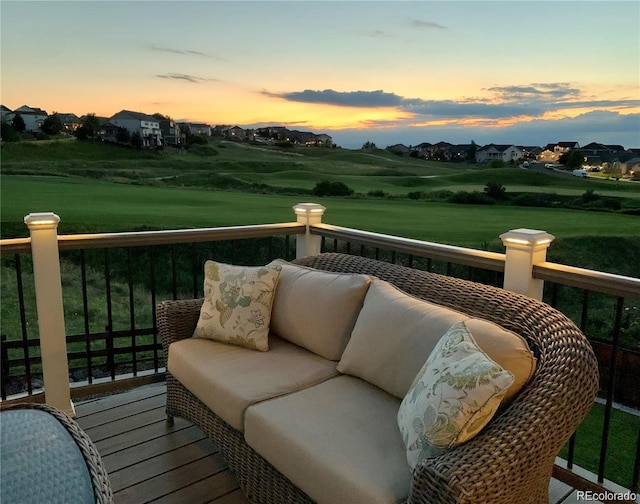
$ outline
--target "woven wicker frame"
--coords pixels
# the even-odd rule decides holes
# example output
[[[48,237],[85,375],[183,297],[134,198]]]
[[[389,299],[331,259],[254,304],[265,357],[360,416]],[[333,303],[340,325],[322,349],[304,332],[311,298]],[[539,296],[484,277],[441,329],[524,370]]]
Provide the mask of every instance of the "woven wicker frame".
[[[555,457],[592,406],[599,386],[597,363],[590,344],[576,325],[560,312],[541,302],[497,288],[356,256],[331,253],[301,259],[294,262],[322,270],[370,274],[390,282],[411,295],[458,310],[471,316],[485,318],[521,335],[527,340],[537,358],[537,368],[534,376],[512,404],[490,423],[478,436],[438,457],[428,459],[414,470],[409,503],[546,503]],[[245,443],[242,434],[229,426],[215,415],[168,373],[167,384],[167,413],[171,416],[182,416],[199,426],[221,450],[250,500],[261,503],[310,502],[309,498]],[[171,342],[192,336],[203,300],[165,301],[158,306],[157,317],[165,356]]]
[[[112,490],[106,469],[96,447],[87,435],[74,420],[69,417],[63,412],[51,406],[45,404],[31,403],[18,403],[7,406],[3,406],[0,410],[5,411],[21,409],[34,409],[44,411],[51,415],[63,426],[73,439],[78,447],[85,461],[91,480],[96,504],[112,504],[114,501]]]

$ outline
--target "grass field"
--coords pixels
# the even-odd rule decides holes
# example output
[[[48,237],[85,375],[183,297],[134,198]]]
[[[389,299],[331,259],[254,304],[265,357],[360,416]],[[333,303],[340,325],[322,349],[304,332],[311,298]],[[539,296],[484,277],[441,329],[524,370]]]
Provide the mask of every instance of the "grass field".
[[[62,217],[60,230],[118,231],[136,229],[144,226],[161,229],[222,226],[282,222],[295,220],[291,206],[302,201],[300,196],[267,195],[207,190],[166,188],[124,184],[77,178],[21,176],[3,176],[1,188],[2,223],[20,223],[27,213],[39,211],[53,211]],[[317,199],[328,208],[324,222],[378,232],[459,245],[478,246],[484,243],[498,240],[498,235],[509,229],[523,227],[545,230],[557,236],[566,238],[587,235],[610,236],[640,236],[640,220],[637,216],[603,212],[591,212],[560,209],[442,204],[403,199],[393,200],[342,198]]]

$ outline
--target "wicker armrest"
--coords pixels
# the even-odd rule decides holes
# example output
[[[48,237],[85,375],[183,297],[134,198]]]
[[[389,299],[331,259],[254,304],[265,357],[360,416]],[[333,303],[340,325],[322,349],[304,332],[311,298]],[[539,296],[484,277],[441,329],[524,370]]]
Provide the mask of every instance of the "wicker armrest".
[[[166,359],[168,355],[168,351],[169,345],[173,342],[192,337],[195,330],[200,313],[200,310],[203,303],[203,299],[189,299],[187,300],[165,301],[158,304],[157,308],[156,317],[158,328],[162,343],[163,351]]]

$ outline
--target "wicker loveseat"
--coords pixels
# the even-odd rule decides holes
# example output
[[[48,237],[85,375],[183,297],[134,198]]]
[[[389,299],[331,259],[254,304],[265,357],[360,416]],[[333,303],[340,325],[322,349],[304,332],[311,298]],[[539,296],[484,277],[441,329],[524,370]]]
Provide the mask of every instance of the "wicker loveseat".
[[[479,434],[470,440],[442,454],[422,461],[408,476],[405,500],[414,503],[548,503],[548,489],[555,457],[592,406],[598,387],[598,374],[595,356],[586,338],[568,318],[550,306],[529,298],[493,287],[351,255],[329,253],[297,260],[293,263],[320,270],[368,275],[389,283],[414,297],[455,310],[468,316],[487,320],[521,336],[526,340],[536,360],[535,372],[512,402],[500,411]],[[157,312],[158,325],[165,354],[168,358],[167,389],[167,415],[185,417],[202,429],[218,447],[238,478],[241,486],[251,501],[272,503],[330,501],[325,498],[312,498],[299,488],[315,478],[314,452],[295,452],[290,456],[296,460],[282,462],[278,457],[266,457],[259,453],[270,440],[258,439],[271,437],[268,430],[243,430],[244,418],[225,421],[170,372],[178,359],[175,346],[170,353],[170,345],[192,338],[199,316],[202,299],[160,302]],[[280,403],[256,400],[246,411],[247,422],[256,419],[269,405],[294,404],[298,393],[274,393]],[[324,378],[309,375],[314,387],[338,382],[344,378],[338,373]],[[303,411],[277,412],[295,427],[296,421],[305,422]],[[336,474],[347,478],[354,461],[336,460]],[[297,485],[273,464],[283,467],[297,478],[303,473],[305,479]],[[194,366],[206,367],[205,357],[193,354]],[[228,369],[233,370],[238,355],[232,354]],[[316,364],[302,365],[306,373]],[[327,481],[310,483],[309,489],[318,483],[327,486]],[[350,502],[362,502],[362,497],[353,497]],[[335,430],[328,438],[341,438]],[[226,415],[227,405],[220,405]]]

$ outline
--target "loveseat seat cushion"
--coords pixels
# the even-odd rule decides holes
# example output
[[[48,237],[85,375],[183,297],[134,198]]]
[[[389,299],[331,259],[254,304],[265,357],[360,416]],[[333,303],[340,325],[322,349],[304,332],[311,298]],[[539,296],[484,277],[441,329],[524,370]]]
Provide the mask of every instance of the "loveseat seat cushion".
[[[417,374],[440,339],[454,323],[465,321],[469,330],[480,347],[494,361],[514,375],[514,383],[508,390],[504,400],[508,404],[535,372],[535,359],[526,342],[522,337],[486,320],[471,318],[460,312],[410,296],[386,281],[375,279],[370,286],[350,340],[338,365],[338,371],[362,378],[401,399],[405,396]]]
[[[358,274],[327,272],[293,264],[280,260],[275,260],[269,266],[282,266],[278,286],[275,293],[271,315],[271,330],[281,337],[330,360],[339,360],[349,339],[371,280],[370,276]]]
[[[406,459],[405,450],[396,419],[400,401],[391,395],[360,379],[345,375],[333,378],[308,389],[249,407],[246,414],[245,440],[261,455],[316,502],[331,504],[390,503],[403,502],[408,496],[411,478],[411,472]]]
[[[205,339],[191,338],[172,343],[169,347],[167,370],[217,415],[234,428],[243,431],[245,411],[252,404],[309,387],[337,375],[336,363],[325,359],[271,334],[269,338],[270,348],[268,352],[257,352],[246,348]]]

